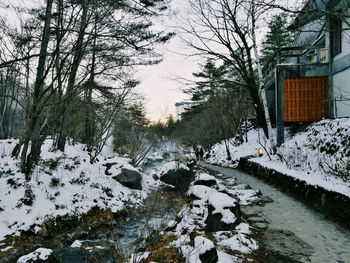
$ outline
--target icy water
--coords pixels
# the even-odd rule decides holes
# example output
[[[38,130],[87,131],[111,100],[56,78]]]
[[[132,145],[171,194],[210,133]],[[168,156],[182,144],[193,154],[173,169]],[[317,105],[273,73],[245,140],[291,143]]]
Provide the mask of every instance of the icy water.
[[[262,208],[262,216],[268,220],[270,228],[279,229],[284,229],[292,231],[298,237],[313,247],[315,252],[310,258],[311,262],[324,263],[350,263],[350,231],[327,219],[320,213],[309,208],[295,199],[281,192],[277,189],[250,175],[235,169],[224,168],[205,164],[207,167],[226,176],[231,176],[237,179],[238,183],[247,184],[256,189],[260,189],[263,194],[272,198],[274,202],[265,204]]]
[[[174,192],[162,188],[158,188],[147,197],[143,206],[144,207],[133,212],[134,216],[128,218],[124,225],[116,225],[115,233],[119,235],[119,242],[124,256],[129,256],[134,253],[145,244],[145,240],[154,234],[154,231],[164,228],[168,222],[175,219],[179,208],[177,201],[181,200],[183,197]],[[149,175],[155,174],[157,168],[160,168],[164,163],[163,161],[158,163],[152,163],[145,167],[144,168],[143,172]]]
[[[161,207],[161,208],[158,207],[154,209],[156,211],[147,211],[139,214],[139,216],[135,218],[131,218],[127,221],[125,225],[118,225],[115,230],[118,235],[121,248],[124,256],[129,256],[137,251],[137,249],[143,246],[145,242],[145,240],[153,234],[153,231],[161,229],[165,227],[169,221],[175,219],[177,211],[169,205],[168,208]],[[157,201],[160,202],[160,200]]]

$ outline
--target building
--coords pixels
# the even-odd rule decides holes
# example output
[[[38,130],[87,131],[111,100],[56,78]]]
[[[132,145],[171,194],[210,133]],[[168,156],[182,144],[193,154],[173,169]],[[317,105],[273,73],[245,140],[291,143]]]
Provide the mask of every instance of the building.
[[[200,104],[202,102],[196,101],[192,101],[190,102],[181,102],[175,103],[176,111],[176,121],[181,120],[182,116],[183,113],[188,110],[192,107]]]
[[[277,128],[277,144],[280,145],[284,140],[284,126],[297,123],[318,121],[324,118],[337,118],[350,116],[350,44],[349,11],[350,0],[309,0],[289,28],[298,32],[293,47],[279,48],[276,58],[264,71],[265,79],[264,87],[266,90],[270,111],[275,119]],[[284,57],[286,62],[281,63]]]

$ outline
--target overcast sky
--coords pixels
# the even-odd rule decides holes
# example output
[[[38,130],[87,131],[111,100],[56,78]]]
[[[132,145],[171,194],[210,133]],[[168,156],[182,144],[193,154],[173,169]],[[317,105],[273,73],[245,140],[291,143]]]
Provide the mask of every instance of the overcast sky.
[[[143,67],[139,69],[136,75],[138,79],[142,81],[137,90],[144,95],[146,99],[146,107],[149,118],[154,121],[163,120],[170,114],[175,115],[175,103],[188,99],[188,96],[182,93],[181,89],[183,86],[179,78],[186,79],[191,79],[192,73],[193,72],[197,71],[198,67],[199,58],[198,58],[181,55],[191,53],[184,45],[176,35],[171,41],[162,47],[161,52],[163,55],[163,61],[158,65]],[[172,9],[174,13],[181,13],[186,12],[186,6],[187,0],[172,0]],[[163,17],[159,23],[171,30],[178,22],[175,16],[168,17]]]

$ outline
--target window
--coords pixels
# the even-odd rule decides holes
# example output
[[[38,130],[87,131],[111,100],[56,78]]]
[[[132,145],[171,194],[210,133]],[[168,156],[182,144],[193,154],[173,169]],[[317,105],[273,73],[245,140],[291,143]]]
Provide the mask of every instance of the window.
[[[341,53],[342,43],[342,21],[341,17],[337,16],[333,16],[330,20],[330,36],[331,46],[332,56],[334,57],[339,54]]]

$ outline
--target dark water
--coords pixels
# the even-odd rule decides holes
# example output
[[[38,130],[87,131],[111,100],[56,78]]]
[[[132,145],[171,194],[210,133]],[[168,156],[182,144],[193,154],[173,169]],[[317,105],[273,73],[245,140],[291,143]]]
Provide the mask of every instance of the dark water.
[[[181,201],[183,197],[170,189],[159,187],[149,194],[149,195],[144,202],[143,206],[132,211],[132,216],[129,217],[125,223],[116,227],[115,230],[119,237],[118,241],[123,254],[127,257],[136,252],[144,245],[147,238],[151,237],[155,232],[164,228],[167,226],[168,222],[175,219],[182,205]],[[156,169],[161,167],[165,162],[149,163],[146,168],[145,166],[143,172],[151,176],[156,173]]]
[[[289,196],[284,194],[274,187],[250,175],[235,169],[224,168],[210,165],[205,166],[226,176],[231,176],[237,179],[238,183],[247,184],[256,189],[260,189],[263,194],[272,198],[274,202],[266,204],[262,209],[262,215],[269,223],[269,227],[289,230],[295,233],[295,235],[310,245],[314,248],[314,253],[310,258],[311,262],[324,263],[350,263],[350,234],[349,230],[343,228],[335,223],[328,220],[320,213],[311,209]]]

